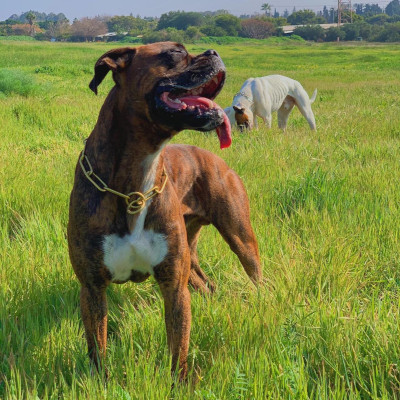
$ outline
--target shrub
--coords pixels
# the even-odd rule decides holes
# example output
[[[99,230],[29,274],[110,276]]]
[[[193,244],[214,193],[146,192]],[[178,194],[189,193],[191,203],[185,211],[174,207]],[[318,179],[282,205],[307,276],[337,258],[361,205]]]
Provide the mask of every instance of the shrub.
[[[321,26],[317,25],[312,25],[314,26],[301,26],[297,27],[294,31],[295,34],[301,37],[306,40],[310,40],[317,41],[323,40],[325,36],[325,32],[323,28]]]
[[[336,41],[339,37],[339,40],[343,40],[346,36],[345,32],[340,28],[336,27],[330,27],[325,33],[325,41],[331,42]]]
[[[146,43],[151,43],[163,41],[170,41],[181,42],[181,44],[184,40],[184,32],[178,30],[174,28],[167,28],[167,29],[159,31],[155,31],[145,34],[142,39],[143,43],[148,44]]]
[[[273,35],[275,33],[276,29],[273,23],[257,18],[250,18],[242,21],[241,24],[241,36],[250,38],[259,39],[263,39]]]
[[[33,77],[21,71],[15,70],[4,69],[0,69],[0,93],[8,96],[12,94],[17,94],[25,97],[38,91],[40,87],[35,81]]]

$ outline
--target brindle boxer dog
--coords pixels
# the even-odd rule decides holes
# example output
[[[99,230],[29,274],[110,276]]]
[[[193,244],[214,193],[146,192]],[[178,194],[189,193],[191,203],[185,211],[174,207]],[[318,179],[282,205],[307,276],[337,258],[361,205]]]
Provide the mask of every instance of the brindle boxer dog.
[[[165,303],[165,317],[168,345],[172,354],[172,372],[179,368],[179,379],[184,379],[187,374],[187,359],[191,320],[189,283],[196,289],[206,293],[214,291],[214,287],[200,267],[196,247],[202,225],[213,224],[238,257],[250,279],[256,284],[262,277],[257,242],[250,223],[248,198],[240,178],[222,159],[207,151],[193,146],[177,145],[165,146],[173,136],[183,129],[206,131],[217,129],[221,147],[228,147],[231,142],[229,119],[213,100],[222,88],[225,78],[225,69],[222,60],[213,49],[196,56],[190,55],[181,44],[165,42],[133,48],[129,47],[110,50],[95,63],[95,75],[89,86],[94,92],[111,69],[115,84],[102,106],[97,122],[79,158],[70,203],[68,234],[70,259],[81,285],[80,302],[90,358],[99,369],[106,354],[107,322],[106,288],[111,283],[140,282],[153,275],[160,287]]]

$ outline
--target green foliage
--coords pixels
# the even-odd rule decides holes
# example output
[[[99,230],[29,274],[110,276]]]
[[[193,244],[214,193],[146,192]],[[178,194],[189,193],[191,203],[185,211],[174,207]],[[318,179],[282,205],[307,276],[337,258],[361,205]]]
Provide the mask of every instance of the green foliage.
[[[15,94],[23,96],[27,96],[32,95],[39,92],[40,87],[37,83],[32,75],[26,73],[19,70],[14,70],[1,68],[0,71],[0,94],[8,96]]]
[[[396,23],[390,24],[385,25],[380,33],[379,33],[374,37],[374,41],[383,42],[399,42],[400,40],[400,22]]]
[[[376,14],[369,17],[365,18],[365,21],[370,24],[382,25],[386,23],[390,20],[390,17],[388,15],[384,14]]]
[[[293,12],[292,14],[288,16],[287,21],[289,24],[296,25],[310,25],[315,24],[324,23],[328,22],[323,18],[324,17],[318,16],[311,10],[304,9],[306,10],[301,10]]]
[[[394,15],[400,15],[400,4],[399,0],[391,0],[387,5],[385,9],[385,13],[391,16]]]
[[[179,30],[184,30],[190,26],[201,26],[204,22],[204,17],[201,13],[195,12],[173,11],[165,14],[162,14],[158,22],[157,29],[160,30],[168,28],[175,28]]]
[[[29,23],[29,19],[33,19],[37,22],[56,22],[63,21],[67,20],[66,16],[62,13],[57,14],[51,13],[47,14],[36,11],[30,10],[31,11],[24,12],[19,15],[15,14],[9,17],[7,21],[14,21],[18,23]]]
[[[32,41],[36,40],[32,37],[30,36],[17,35],[19,36],[13,35],[9,36],[0,36],[0,41]]]
[[[322,41],[323,40],[325,36],[325,32],[323,28],[321,26],[317,25],[313,25],[311,26],[301,26],[297,27],[294,31],[295,34],[301,37],[306,40],[318,41]]]
[[[162,41],[171,41],[180,42],[180,43],[184,42],[184,31],[178,30],[174,28],[168,28],[163,30],[157,31],[153,31],[143,35],[142,39],[143,43],[152,43]]]
[[[238,36],[239,32],[241,28],[240,19],[234,16],[229,14],[224,14],[226,15],[220,15],[216,17],[215,18],[215,25],[223,30],[226,36]]]
[[[107,23],[109,32],[115,32],[119,33],[130,32],[138,32],[145,31],[149,28],[150,22],[140,18],[136,18],[132,16],[113,16]]]
[[[337,27],[331,27],[325,31],[325,36],[324,40],[328,42],[339,40],[337,39],[342,40],[346,37],[346,33],[341,28]]]

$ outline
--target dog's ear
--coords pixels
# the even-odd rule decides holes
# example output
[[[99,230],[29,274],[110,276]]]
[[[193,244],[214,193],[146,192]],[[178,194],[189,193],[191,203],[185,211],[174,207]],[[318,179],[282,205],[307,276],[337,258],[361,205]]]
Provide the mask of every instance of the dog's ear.
[[[92,80],[89,85],[89,87],[97,96],[97,88],[110,70],[117,72],[121,71],[129,65],[136,52],[136,48],[128,47],[120,48],[109,51],[101,56],[96,63],[94,68],[95,72],[94,76]]]
[[[244,112],[245,108],[240,108],[236,106],[233,106],[233,110],[234,109],[236,113],[240,114],[244,114]]]

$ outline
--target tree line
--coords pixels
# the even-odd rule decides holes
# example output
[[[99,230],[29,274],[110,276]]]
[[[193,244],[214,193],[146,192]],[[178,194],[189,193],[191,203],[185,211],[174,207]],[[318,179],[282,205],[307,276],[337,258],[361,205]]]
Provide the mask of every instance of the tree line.
[[[165,40],[184,42],[193,42],[205,37],[238,37],[258,39],[284,35],[282,25],[298,25],[293,33],[307,40],[321,41],[362,39],[372,41],[400,41],[400,0],[393,0],[383,9],[376,4],[355,4],[350,16],[350,10],[344,11],[341,19],[349,22],[339,27],[332,27],[325,31],[319,24],[337,23],[337,10],[325,7],[317,13],[311,10],[299,10],[293,9],[291,13],[287,10],[281,15],[267,3],[261,5],[262,14],[234,16],[224,9],[213,12],[195,12],[173,11],[162,14],[160,18],[129,16],[100,17],[75,19],[71,22],[62,13],[56,14],[52,13],[48,14],[30,11],[18,15],[14,14],[4,21],[0,21],[0,35],[6,36],[15,35],[29,35],[38,40],[80,41],[111,40],[146,43]]]

